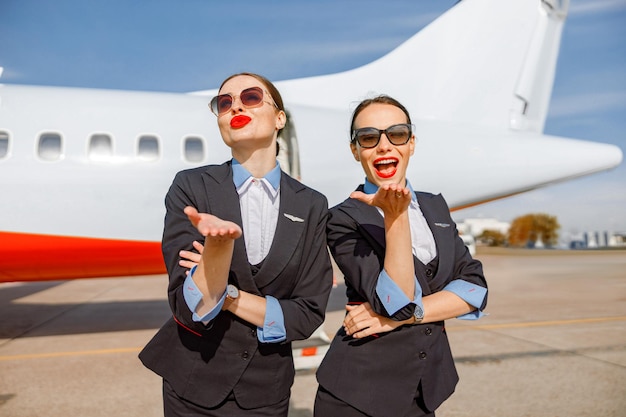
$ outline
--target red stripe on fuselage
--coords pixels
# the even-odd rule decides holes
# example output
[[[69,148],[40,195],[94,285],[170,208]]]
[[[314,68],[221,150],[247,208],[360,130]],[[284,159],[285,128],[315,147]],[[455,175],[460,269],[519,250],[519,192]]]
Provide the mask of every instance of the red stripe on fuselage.
[[[159,242],[121,240],[30,234],[9,232],[0,232],[0,282],[56,280],[120,276],[160,274],[166,273]]]

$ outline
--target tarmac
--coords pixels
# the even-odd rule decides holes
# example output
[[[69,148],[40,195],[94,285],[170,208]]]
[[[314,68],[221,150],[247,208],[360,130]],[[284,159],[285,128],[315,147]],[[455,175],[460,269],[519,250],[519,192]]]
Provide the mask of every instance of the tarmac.
[[[460,378],[456,391],[437,411],[437,417],[539,417],[626,416],[626,250],[567,251],[479,248],[476,257],[483,262],[489,288],[488,316],[476,321],[449,320],[446,325]],[[135,416],[162,416],[161,379],[142,366],[136,355],[170,314],[166,299],[167,277],[159,276],[0,284],[0,417]],[[316,386],[314,361],[298,369],[292,392],[290,417],[311,417]],[[343,315],[343,286],[340,278],[332,295],[323,331],[331,336],[340,325]]]

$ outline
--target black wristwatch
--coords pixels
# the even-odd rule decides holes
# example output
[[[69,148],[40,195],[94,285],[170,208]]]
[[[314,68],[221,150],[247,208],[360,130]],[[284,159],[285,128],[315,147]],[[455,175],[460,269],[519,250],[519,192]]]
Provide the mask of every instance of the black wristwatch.
[[[231,301],[236,300],[239,296],[239,291],[237,287],[231,284],[228,284],[226,290],[226,299],[231,300]]]

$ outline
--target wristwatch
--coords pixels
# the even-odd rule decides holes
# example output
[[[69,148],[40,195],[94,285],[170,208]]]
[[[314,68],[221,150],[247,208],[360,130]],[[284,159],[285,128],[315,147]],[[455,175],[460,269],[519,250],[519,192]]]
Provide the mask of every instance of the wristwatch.
[[[226,290],[226,299],[230,300],[231,301],[236,300],[239,296],[239,291],[237,287],[231,284],[228,284]]]
[[[413,314],[414,320],[415,318],[414,324],[418,324],[422,321],[424,317],[424,313],[422,308],[418,305],[416,303],[415,308]]]

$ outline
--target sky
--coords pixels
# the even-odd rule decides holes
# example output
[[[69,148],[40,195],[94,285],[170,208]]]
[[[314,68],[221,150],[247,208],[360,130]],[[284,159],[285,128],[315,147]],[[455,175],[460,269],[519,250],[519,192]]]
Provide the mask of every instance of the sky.
[[[453,5],[453,0],[409,0],[375,1],[369,0],[265,1],[243,0],[236,2],[196,0],[106,1],[70,0],[0,0],[0,66],[4,68],[0,82],[7,83],[175,92],[186,92],[215,88],[228,75],[245,69],[260,73],[275,81],[332,73],[356,68],[384,55],[406,40]],[[544,133],[618,145],[626,155],[626,0],[571,0],[569,14],[563,33],[552,98]],[[615,169],[453,213],[456,221],[478,217],[510,222],[516,217],[530,213],[544,213],[556,216],[561,226],[561,237],[564,242],[586,231],[626,231],[626,162]]]

